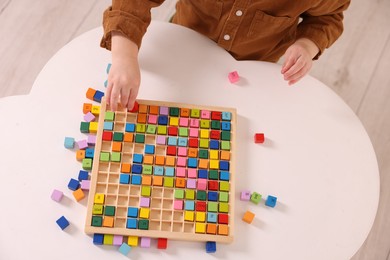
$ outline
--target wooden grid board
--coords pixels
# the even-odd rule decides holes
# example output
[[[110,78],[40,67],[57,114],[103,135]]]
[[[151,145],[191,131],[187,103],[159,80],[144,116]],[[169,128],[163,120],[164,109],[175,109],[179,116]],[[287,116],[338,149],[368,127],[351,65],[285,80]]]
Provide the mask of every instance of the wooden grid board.
[[[139,110],[133,113],[121,108],[114,112],[108,110],[104,97],[101,106],[91,178],[91,185],[87,209],[85,232],[89,234],[93,233],[174,239],[178,240],[232,242],[234,226],[235,143],[236,119],[236,110],[232,108],[211,107],[159,101],[138,100]]]

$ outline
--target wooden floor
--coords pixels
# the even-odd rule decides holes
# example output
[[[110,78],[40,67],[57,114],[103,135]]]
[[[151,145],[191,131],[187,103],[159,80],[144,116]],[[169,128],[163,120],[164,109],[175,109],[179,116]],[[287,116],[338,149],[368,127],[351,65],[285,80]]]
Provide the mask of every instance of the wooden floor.
[[[345,31],[340,40],[317,61],[312,69],[311,74],[329,86],[346,102],[362,121],[371,139],[377,155],[381,178],[381,193],[379,209],[373,228],[365,243],[352,259],[357,260],[390,260],[390,121],[390,46],[390,1],[386,0],[367,1],[363,0],[353,0],[350,8],[345,15]],[[0,0],[0,33],[1,37],[0,52],[0,97],[13,95],[28,94],[36,77],[44,65],[58,50],[72,39],[85,32],[100,25],[103,11],[111,2],[106,0]],[[174,11],[174,0],[167,0],[160,8],[153,10],[152,14],[154,19],[167,21]],[[360,196],[364,196],[363,189]]]

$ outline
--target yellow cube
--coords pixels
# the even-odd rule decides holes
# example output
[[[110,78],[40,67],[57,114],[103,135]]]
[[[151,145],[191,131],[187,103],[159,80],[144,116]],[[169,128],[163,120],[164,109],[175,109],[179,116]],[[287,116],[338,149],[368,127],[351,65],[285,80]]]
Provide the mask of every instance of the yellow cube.
[[[206,231],[206,224],[204,223],[196,223],[195,226],[195,232],[198,233],[205,233]]]
[[[209,146],[209,139],[201,139],[203,138],[199,139],[199,147],[202,148],[208,148]]]
[[[150,214],[150,209],[148,208],[140,208],[139,215],[139,217],[144,219],[148,219]]]
[[[94,203],[97,204],[104,204],[104,200],[105,196],[104,198],[105,195],[100,193],[96,193],[94,199]]]
[[[194,212],[192,211],[185,211],[184,220],[189,221],[194,221]]]
[[[95,116],[100,114],[100,106],[94,105],[92,105],[91,112],[94,116],[95,114]]]
[[[172,126],[178,126],[179,124],[179,117],[170,117],[169,125]]]
[[[203,129],[201,129],[200,132],[200,138],[203,138],[208,139],[209,137],[209,130]]]
[[[219,150],[210,150],[209,153],[210,159],[213,159],[218,160],[219,158]]]
[[[229,191],[230,187],[230,186],[229,182],[225,181],[221,181],[219,184],[219,190],[222,191]]]
[[[89,132],[92,133],[97,133],[98,127],[98,122],[90,122],[89,125]]]
[[[229,204],[224,202],[220,202],[219,205],[219,212],[226,213],[230,212],[229,211]]]
[[[136,236],[129,236],[128,239],[128,243],[127,241],[128,245],[135,247],[138,246],[138,237]]]
[[[103,244],[106,245],[113,245],[113,241],[114,235],[106,234],[104,235]]]
[[[212,160],[214,159],[210,160],[209,165],[210,169],[219,169],[219,160]]]
[[[206,213],[204,212],[196,212],[196,222],[205,222],[206,217]]]
[[[95,215],[102,215],[103,213],[103,205],[99,204],[95,204],[93,205],[92,214]]]
[[[141,195],[144,196],[149,197],[151,194],[151,187],[149,186],[142,186],[141,189]]]

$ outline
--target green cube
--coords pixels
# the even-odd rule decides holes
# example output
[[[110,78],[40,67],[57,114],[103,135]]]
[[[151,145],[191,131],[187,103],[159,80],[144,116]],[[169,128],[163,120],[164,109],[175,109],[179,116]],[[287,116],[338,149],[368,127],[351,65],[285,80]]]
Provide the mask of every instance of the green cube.
[[[260,201],[262,197],[262,195],[256,192],[253,192],[251,195],[250,199],[251,201],[252,202],[257,205]]]
[[[151,175],[152,173],[153,166],[151,165],[143,165],[142,172],[144,174],[146,174]]]
[[[119,152],[112,152],[111,155],[111,161],[114,162],[120,162],[121,160],[121,153]]]
[[[91,225],[96,227],[100,227],[102,226],[103,218],[100,216],[92,216],[92,218]]]
[[[138,143],[145,143],[145,135],[143,134],[136,134],[135,137],[135,142]]]
[[[100,161],[103,161],[108,162],[110,159],[110,153],[108,152],[101,152],[100,155]]]
[[[92,159],[90,158],[86,158],[82,160],[82,168],[85,170],[91,170],[92,168]]]
[[[229,202],[229,196],[228,192],[219,192],[219,201],[222,202]]]
[[[217,202],[209,201],[207,204],[207,210],[210,212],[218,212],[218,204]]]
[[[89,122],[81,122],[80,127],[81,134],[82,133],[89,133]]]
[[[147,230],[148,230],[149,226],[149,220],[144,219],[140,219],[138,222],[138,229]]]
[[[115,206],[105,206],[104,213],[104,215],[109,216],[115,216]]]
[[[114,121],[115,115],[115,113],[111,111],[106,111],[105,116],[105,121]]]
[[[201,191],[197,191],[196,197],[198,201],[199,200],[205,201],[207,197],[206,191],[204,191],[200,190]]]
[[[221,150],[230,150],[231,146],[230,145],[230,141],[221,141]]]
[[[204,159],[208,159],[209,155],[208,154],[208,150],[202,149],[200,149],[199,152],[198,156],[200,157],[198,158]]]
[[[180,189],[176,189],[174,193],[174,197],[177,199],[183,199],[184,197],[184,190]]]
[[[218,130],[221,128],[221,124],[220,121],[212,120],[211,123],[211,129]]]
[[[182,137],[187,137],[188,135],[188,128],[186,128],[180,127],[178,131],[178,135]]]
[[[209,179],[216,180],[218,180],[218,171],[216,170],[210,170],[209,173]]]
[[[172,116],[178,117],[179,115],[179,108],[177,107],[170,107],[169,110],[169,115]]]
[[[119,132],[114,132],[113,135],[113,141],[117,141],[119,142],[123,141],[124,134]]]
[[[231,133],[228,131],[221,131],[221,140],[230,141],[231,139]]]
[[[146,133],[151,134],[155,134],[156,132],[157,127],[154,125],[148,125],[147,128]]]

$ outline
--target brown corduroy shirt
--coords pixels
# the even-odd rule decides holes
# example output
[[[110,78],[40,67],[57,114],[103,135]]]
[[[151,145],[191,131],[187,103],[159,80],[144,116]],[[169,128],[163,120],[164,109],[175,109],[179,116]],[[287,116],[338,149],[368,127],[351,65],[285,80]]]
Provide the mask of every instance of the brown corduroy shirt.
[[[343,31],[343,13],[349,6],[351,0],[179,0],[176,6],[176,13],[173,18],[174,23],[188,27],[208,37],[230,53],[234,57],[238,60],[258,60],[275,62],[285,53],[286,49],[299,38],[307,38],[313,41],[320,50],[316,58],[336,41]],[[112,5],[104,13],[103,19],[104,35],[100,46],[111,50],[111,31],[118,31],[140,46],[143,37],[151,20],[150,9],[161,5],[165,0],[113,0]]]

